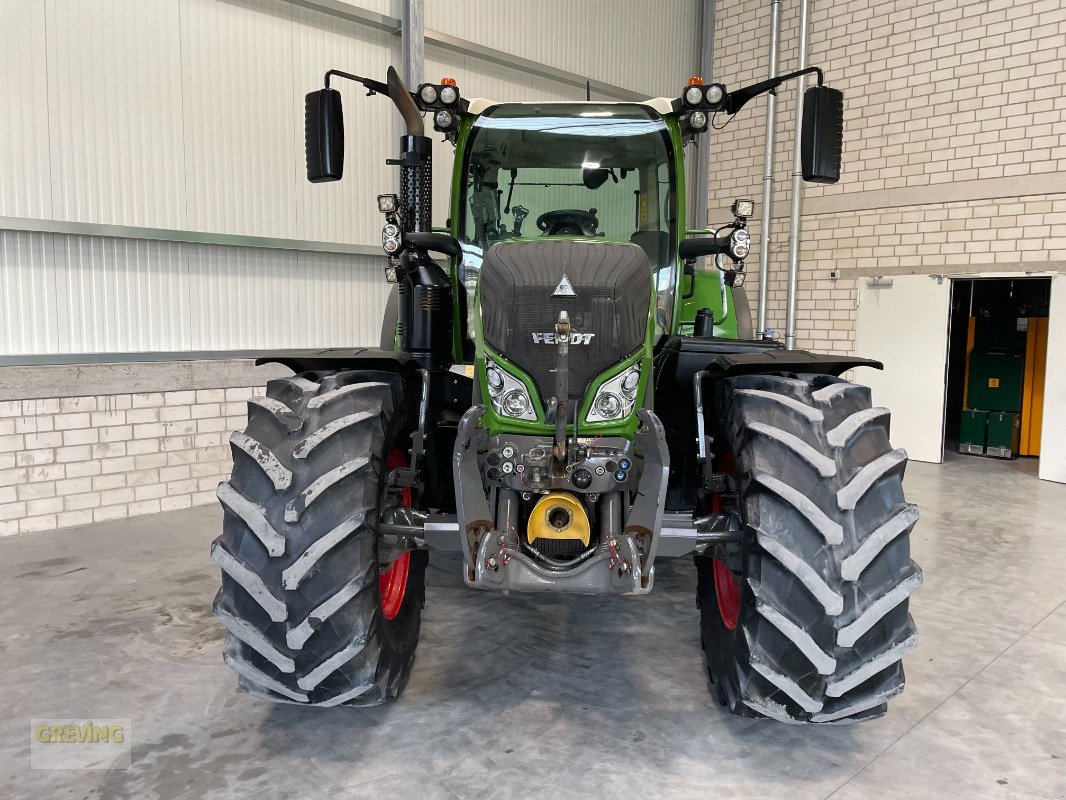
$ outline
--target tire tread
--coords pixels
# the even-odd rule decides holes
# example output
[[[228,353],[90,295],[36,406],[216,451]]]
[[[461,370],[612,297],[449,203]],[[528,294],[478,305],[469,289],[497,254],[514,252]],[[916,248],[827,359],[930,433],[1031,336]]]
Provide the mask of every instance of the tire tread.
[[[268,382],[267,395],[250,398],[248,429],[231,437],[235,462],[231,479],[219,486],[218,496],[225,510],[223,531],[211,548],[224,574],[214,613],[228,632],[223,659],[238,675],[238,684],[246,691],[273,701],[322,706],[371,704],[395,697],[406,682],[413,662],[424,595],[425,553],[412,552],[407,596],[397,618],[387,622],[381,613],[378,586],[376,515],[387,454],[411,424],[402,379],[395,374],[365,371],[304,374]]]
[[[876,718],[904,687],[902,660],[918,639],[908,609],[910,595],[921,585],[922,571],[909,557],[909,534],[919,516],[916,507],[905,502],[901,488],[907,453],[888,444],[889,413],[871,405],[869,390],[829,375],[750,375],[724,380],[717,389],[714,406],[726,440],[738,464],[742,509],[750,534],[736,574],[743,574],[741,611],[735,635],[721,624],[712,580],[702,577],[710,558],[701,556],[699,590],[704,647],[713,684],[734,713],[800,723],[832,724]]]

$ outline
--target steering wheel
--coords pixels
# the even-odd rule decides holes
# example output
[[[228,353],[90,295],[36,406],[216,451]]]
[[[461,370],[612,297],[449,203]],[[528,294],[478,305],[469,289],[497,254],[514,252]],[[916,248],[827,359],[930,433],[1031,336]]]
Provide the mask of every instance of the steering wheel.
[[[598,224],[597,209],[593,208],[587,211],[574,209],[553,210],[543,213],[537,218],[536,226],[546,235],[598,236]]]

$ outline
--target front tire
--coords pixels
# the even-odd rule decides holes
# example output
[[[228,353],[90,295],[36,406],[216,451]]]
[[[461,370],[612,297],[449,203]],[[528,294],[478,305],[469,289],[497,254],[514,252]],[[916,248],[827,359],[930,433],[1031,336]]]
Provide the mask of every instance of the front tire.
[[[905,502],[901,485],[907,455],[888,444],[889,411],[871,406],[869,389],[826,375],[775,376],[757,375],[727,379],[717,388],[716,403],[725,447],[735,460],[740,510],[747,530],[741,553],[697,557],[702,639],[711,678],[721,702],[739,715],[768,717],[787,722],[820,723],[862,720],[880,716],[905,684],[901,658],[916,645],[917,634],[908,610],[908,597],[922,582],[922,573],[909,555],[909,534],[918,516],[916,507]]]
[[[250,399],[248,429],[231,437],[234,465],[231,478],[217,493],[225,511],[223,532],[212,545],[212,557],[222,568],[222,585],[215,602],[215,614],[228,632],[223,660],[238,673],[241,688],[270,700],[323,706],[376,704],[399,694],[410,675],[419,634],[427,554],[418,550],[379,571],[376,523],[386,473],[405,452],[413,425],[401,378],[388,372],[344,371],[332,373],[310,373],[269,382],[266,396]]]

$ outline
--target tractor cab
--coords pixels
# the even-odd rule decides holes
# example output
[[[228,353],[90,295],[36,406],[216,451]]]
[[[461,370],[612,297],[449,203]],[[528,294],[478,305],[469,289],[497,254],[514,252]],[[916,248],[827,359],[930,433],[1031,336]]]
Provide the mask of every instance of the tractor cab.
[[[660,301],[659,327],[669,330],[674,281],[673,270],[683,210],[678,201],[683,192],[680,145],[676,130],[650,105],[631,103],[514,103],[491,105],[464,125],[458,137],[452,232],[463,246],[457,281],[467,292],[470,309],[486,252],[497,243],[565,238],[636,245],[644,252]]]
[[[522,241],[561,239],[632,245],[645,253],[654,299],[652,339],[661,345],[667,336],[694,332],[700,310],[706,319],[702,335],[736,339],[748,330],[746,298],[733,290],[750,242],[745,226],[752,204],[737,214],[723,238],[685,239],[710,232],[686,229],[684,147],[709,127],[706,106],[712,106],[701,86],[700,91],[700,99],[652,99],[642,102],[584,102],[498,103],[477,99],[468,102],[462,121],[442,132],[457,145],[449,230],[461,247],[453,282],[456,318],[465,320],[465,335],[456,345],[456,356],[470,361],[474,354],[476,289],[487,254],[493,246]],[[698,256],[714,256],[698,270]],[[625,260],[623,249],[603,250]]]

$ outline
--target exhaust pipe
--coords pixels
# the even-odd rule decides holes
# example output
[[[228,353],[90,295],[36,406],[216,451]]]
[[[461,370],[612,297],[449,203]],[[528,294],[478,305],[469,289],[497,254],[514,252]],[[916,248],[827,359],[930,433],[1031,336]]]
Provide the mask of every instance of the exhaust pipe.
[[[408,136],[424,136],[424,121],[406,86],[394,67],[389,66],[387,73],[387,84],[389,96],[404,120]]]
[[[423,369],[433,371],[447,368],[452,360],[450,331],[452,326],[451,284],[447,274],[428,256],[409,248],[401,254],[398,291],[399,301],[398,317],[401,349],[412,354]],[[406,86],[394,67],[390,66],[387,72],[388,95],[403,118],[406,130],[400,141],[400,157],[386,162],[401,167],[399,201],[403,214],[403,229],[405,233],[427,233],[431,231],[432,207],[432,141],[424,133],[423,119]]]
[[[404,213],[404,232],[430,232],[432,212],[432,143],[430,138],[424,135],[424,123],[420,112],[403,81],[394,67],[390,66],[387,73],[387,86],[389,96],[404,120],[406,134],[400,138],[400,159],[390,160],[386,163],[401,166],[400,203]]]

